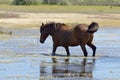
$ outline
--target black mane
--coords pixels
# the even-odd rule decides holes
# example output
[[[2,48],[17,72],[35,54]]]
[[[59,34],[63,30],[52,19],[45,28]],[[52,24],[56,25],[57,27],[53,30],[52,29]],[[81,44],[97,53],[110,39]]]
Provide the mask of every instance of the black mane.
[[[47,25],[55,25],[60,27],[61,26],[66,26],[66,24],[62,23],[60,23],[51,22],[44,24]]]

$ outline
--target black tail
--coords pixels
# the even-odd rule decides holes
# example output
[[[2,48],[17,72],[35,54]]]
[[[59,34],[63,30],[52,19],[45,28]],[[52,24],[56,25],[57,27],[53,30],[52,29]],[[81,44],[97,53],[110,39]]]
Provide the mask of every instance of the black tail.
[[[98,23],[94,22],[92,22],[88,27],[88,28],[87,32],[92,33],[96,32],[97,31],[99,27]]]

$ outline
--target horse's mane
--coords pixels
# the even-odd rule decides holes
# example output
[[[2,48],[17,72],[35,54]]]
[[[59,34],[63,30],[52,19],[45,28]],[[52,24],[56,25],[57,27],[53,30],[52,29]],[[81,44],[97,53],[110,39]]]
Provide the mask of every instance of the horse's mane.
[[[52,25],[56,24],[58,26],[66,26],[66,24],[62,23],[50,22],[45,24],[46,25]]]

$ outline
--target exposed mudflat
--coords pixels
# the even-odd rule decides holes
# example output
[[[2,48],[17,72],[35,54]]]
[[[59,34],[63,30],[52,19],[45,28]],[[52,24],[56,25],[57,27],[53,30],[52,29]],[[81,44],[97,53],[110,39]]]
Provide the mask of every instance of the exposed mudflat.
[[[66,53],[63,47],[58,48],[56,53],[60,55],[54,57],[50,56],[52,49],[52,42],[51,37],[47,38],[46,42],[44,44],[40,44],[39,41],[39,29],[22,29],[10,30],[13,32],[12,35],[6,34],[0,34],[0,80],[70,80],[116,80],[120,80],[120,28],[118,27],[107,27],[99,29],[99,31],[95,33],[94,42],[94,43],[97,47],[96,57],[95,58],[91,57],[92,53],[91,48],[87,47],[88,54],[89,52],[89,57],[85,58],[84,59],[83,54],[79,46],[75,47],[70,47],[70,51],[71,55],[70,57],[65,57]]]

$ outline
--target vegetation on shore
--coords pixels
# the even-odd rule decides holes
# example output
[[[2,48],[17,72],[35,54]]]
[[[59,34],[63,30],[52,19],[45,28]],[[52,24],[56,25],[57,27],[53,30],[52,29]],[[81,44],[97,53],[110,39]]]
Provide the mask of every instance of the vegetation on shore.
[[[45,13],[43,12],[48,13],[81,13],[94,14],[109,13],[120,13],[120,0],[0,0],[0,11],[4,11],[17,12],[29,12],[38,13],[36,12],[40,13],[39,12]],[[13,3],[17,5],[12,5]],[[53,4],[51,5],[46,5],[48,4]],[[31,5],[31,4],[35,4],[36,5]],[[117,6],[112,5],[114,4]],[[64,4],[64,5],[62,4],[63,2]],[[38,4],[40,5],[37,5]],[[20,6],[17,6],[18,5]]]
[[[0,3],[4,4],[8,3],[6,4],[10,3],[8,4],[22,5],[32,5],[30,4],[34,5],[45,4],[54,5],[52,4],[59,5],[98,5],[107,6],[105,5],[114,6],[120,6],[120,0],[0,0]]]
[[[19,6],[11,5],[1,4],[0,7],[0,11],[4,11],[15,12],[21,12],[36,13],[80,13],[91,14],[95,14],[110,13],[114,13],[112,14],[116,13],[119,14],[120,12],[120,7],[116,6],[112,7],[112,8],[109,6],[75,6],[71,5],[69,6],[65,6],[51,5],[43,5],[37,6],[33,5],[29,6],[23,6],[25,5]]]

